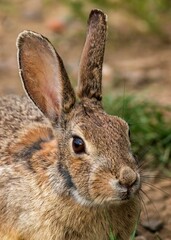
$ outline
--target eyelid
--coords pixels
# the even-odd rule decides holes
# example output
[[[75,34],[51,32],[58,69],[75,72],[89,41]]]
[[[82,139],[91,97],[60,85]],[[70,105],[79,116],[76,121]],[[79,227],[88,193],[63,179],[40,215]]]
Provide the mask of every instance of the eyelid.
[[[79,137],[80,138],[85,142],[84,137],[81,131],[78,131],[78,128],[77,131],[72,130],[71,132],[71,136],[70,134],[71,138],[75,137]]]
[[[83,140],[85,142],[83,138],[76,134],[71,134],[71,137],[74,138],[79,138]]]

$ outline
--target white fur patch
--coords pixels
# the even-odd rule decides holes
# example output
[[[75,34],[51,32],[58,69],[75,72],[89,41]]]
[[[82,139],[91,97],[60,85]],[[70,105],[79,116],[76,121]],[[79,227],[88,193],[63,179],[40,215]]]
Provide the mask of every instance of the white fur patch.
[[[80,204],[86,206],[92,206],[93,204],[93,202],[86,199],[79,194],[77,190],[74,190],[71,192],[76,201]]]

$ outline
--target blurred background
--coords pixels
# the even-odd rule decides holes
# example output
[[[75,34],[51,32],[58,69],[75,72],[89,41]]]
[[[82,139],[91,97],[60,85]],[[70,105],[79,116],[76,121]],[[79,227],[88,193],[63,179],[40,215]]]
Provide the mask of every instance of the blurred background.
[[[144,169],[144,186],[147,196],[143,196],[145,204],[145,208],[138,234],[144,236],[140,239],[171,239],[171,179],[170,181],[171,173],[171,1],[167,0],[92,0],[83,1],[79,0],[31,0],[27,1],[21,0],[0,0],[0,96],[8,94],[23,94],[23,90],[19,79],[16,58],[16,39],[19,33],[25,29],[36,31],[46,36],[54,45],[63,60],[68,73],[73,84],[75,86],[77,82],[77,75],[81,53],[85,40],[87,19],[91,8],[98,8],[104,11],[108,16],[108,34],[105,55],[103,70],[103,80],[104,106],[107,112],[111,114],[116,114],[128,121],[131,131],[132,148],[140,164]],[[153,186],[148,186],[151,179]],[[151,221],[147,221],[147,212],[149,220]]]

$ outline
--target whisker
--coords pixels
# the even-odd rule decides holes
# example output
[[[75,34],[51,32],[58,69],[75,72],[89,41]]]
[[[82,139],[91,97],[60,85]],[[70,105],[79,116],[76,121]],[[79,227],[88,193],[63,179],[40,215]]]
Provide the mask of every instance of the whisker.
[[[140,164],[140,160],[138,158],[138,170],[139,170],[143,171],[142,167],[145,167],[145,164],[149,164],[147,162],[143,161],[142,160]]]
[[[170,194],[162,189],[155,186],[153,184],[142,181],[143,184],[147,185],[152,188],[155,189],[156,189],[168,195],[169,196],[171,196],[171,194]]]
[[[162,176],[152,175],[145,175],[141,174],[141,178],[144,179],[142,178],[147,179],[156,179],[167,180],[171,180],[171,177]]]
[[[145,154],[149,152],[152,148],[151,146],[148,146],[146,147],[141,151],[139,155],[139,159],[142,160],[142,159],[145,155]]]
[[[146,192],[141,189],[140,191],[142,192],[152,205],[156,212],[157,212],[159,218],[160,217],[161,217],[158,210],[157,209],[154,203],[151,199],[147,194]]]
[[[143,196],[142,197],[139,193],[138,197],[140,201],[142,207],[142,211],[143,210],[145,215],[146,215],[147,220],[149,223],[149,218],[147,209],[144,201]]]
[[[145,162],[141,162],[141,165],[139,162],[138,166],[138,170],[141,170],[142,168],[145,164]]]

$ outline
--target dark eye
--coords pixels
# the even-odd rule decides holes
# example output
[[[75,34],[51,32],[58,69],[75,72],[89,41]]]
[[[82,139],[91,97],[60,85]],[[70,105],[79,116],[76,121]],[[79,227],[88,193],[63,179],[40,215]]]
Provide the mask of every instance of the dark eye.
[[[85,153],[85,144],[83,140],[79,137],[77,136],[73,136],[72,146],[75,153],[78,154]]]

